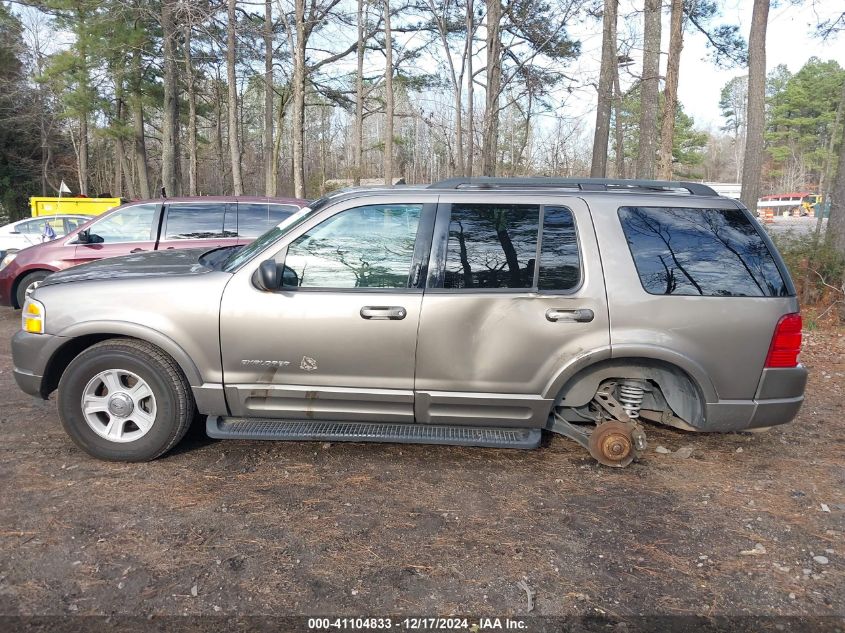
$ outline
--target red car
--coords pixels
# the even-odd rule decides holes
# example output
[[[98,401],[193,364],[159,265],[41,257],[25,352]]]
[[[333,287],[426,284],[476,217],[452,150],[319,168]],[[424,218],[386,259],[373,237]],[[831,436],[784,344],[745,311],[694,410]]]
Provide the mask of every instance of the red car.
[[[131,202],[98,216],[62,238],[8,254],[0,263],[0,304],[20,308],[24,302],[27,289],[53,272],[91,261],[145,251],[244,245],[308,204],[306,200],[251,197],[203,197],[199,198],[177,198]]]

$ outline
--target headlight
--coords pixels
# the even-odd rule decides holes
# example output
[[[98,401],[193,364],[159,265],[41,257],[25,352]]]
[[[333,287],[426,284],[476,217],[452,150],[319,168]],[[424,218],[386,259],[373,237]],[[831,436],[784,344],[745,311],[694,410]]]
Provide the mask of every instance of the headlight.
[[[16,258],[18,252],[13,252],[5,255],[0,262],[0,270],[4,269],[7,266]]]
[[[44,333],[45,319],[45,310],[42,303],[28,296],[22,310],[22,330],[31,333],[41,334]]]

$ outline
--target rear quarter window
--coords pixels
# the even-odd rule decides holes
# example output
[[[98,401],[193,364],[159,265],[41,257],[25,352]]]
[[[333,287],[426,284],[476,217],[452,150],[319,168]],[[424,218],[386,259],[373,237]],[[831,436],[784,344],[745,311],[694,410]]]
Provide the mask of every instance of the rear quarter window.
[[[771,252],[754,225],[740,209],[709,209],[666,207],[623,207],[617,212],[643,288],[650,294],[661,295],[773,297],[789,295],[789,291]]]

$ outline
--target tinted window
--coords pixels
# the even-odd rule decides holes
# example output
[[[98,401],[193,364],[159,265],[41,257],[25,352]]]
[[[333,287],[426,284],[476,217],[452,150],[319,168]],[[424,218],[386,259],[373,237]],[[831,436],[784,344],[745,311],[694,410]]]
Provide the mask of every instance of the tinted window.
[[[252,203],[238,203],[238,215],[237,234],[241,237],[253,238],[262,235],[271,228],[277,225],[283,220],[296,212],[297,208],[293,206],[287,205]]]
[[[356,208],[336,214],[294,241],[289,247],[285,261],[286,268],[296,274],[294,278],[286,270],[285,285],[297,285],[304,288],[406,288],[408,281],[422,205],[416,204],[394,205],[374,205]]]
[[[227,205],[226,203],[204,203],[200,204],[168,204],[165,234],[164,240],[204,239],[221,238],[223,234],[224,217]]]
[[[539,215],[540,205],[452,204],[444,279],[444,288],[460,289],[467,288],[532,288],[538,236]]]
[[[153,219],[158,208],[158,204],[141,204],[121,209],[98,221],[90,227],[91,234],[99,236],[105,243],[113,243],[150,241]]]
[[[574,220],[571,210],[564,207],[555,207],[545,206],[544,212],[543,230],[538,284],[539,290],[560,290],[564,291],[574,289],[580,283],[580,258]]]
[[[771,253],[752,223],[741,210],[641,207],[627,207],[619,210],[620,219],[643,286],[650,294],[673,295],[740,296],[785,296],[788,291]]]

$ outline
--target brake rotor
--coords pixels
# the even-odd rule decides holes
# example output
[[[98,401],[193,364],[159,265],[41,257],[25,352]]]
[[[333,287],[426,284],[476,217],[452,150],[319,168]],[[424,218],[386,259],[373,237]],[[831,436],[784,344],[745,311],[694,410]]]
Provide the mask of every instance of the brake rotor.
[[[599,424],[591,434],[589,438],[589,453],[601,464],[613,467],[624,467],[630,464],[635,456],[635,443],[632,435],[633,425],[611,420]]]

